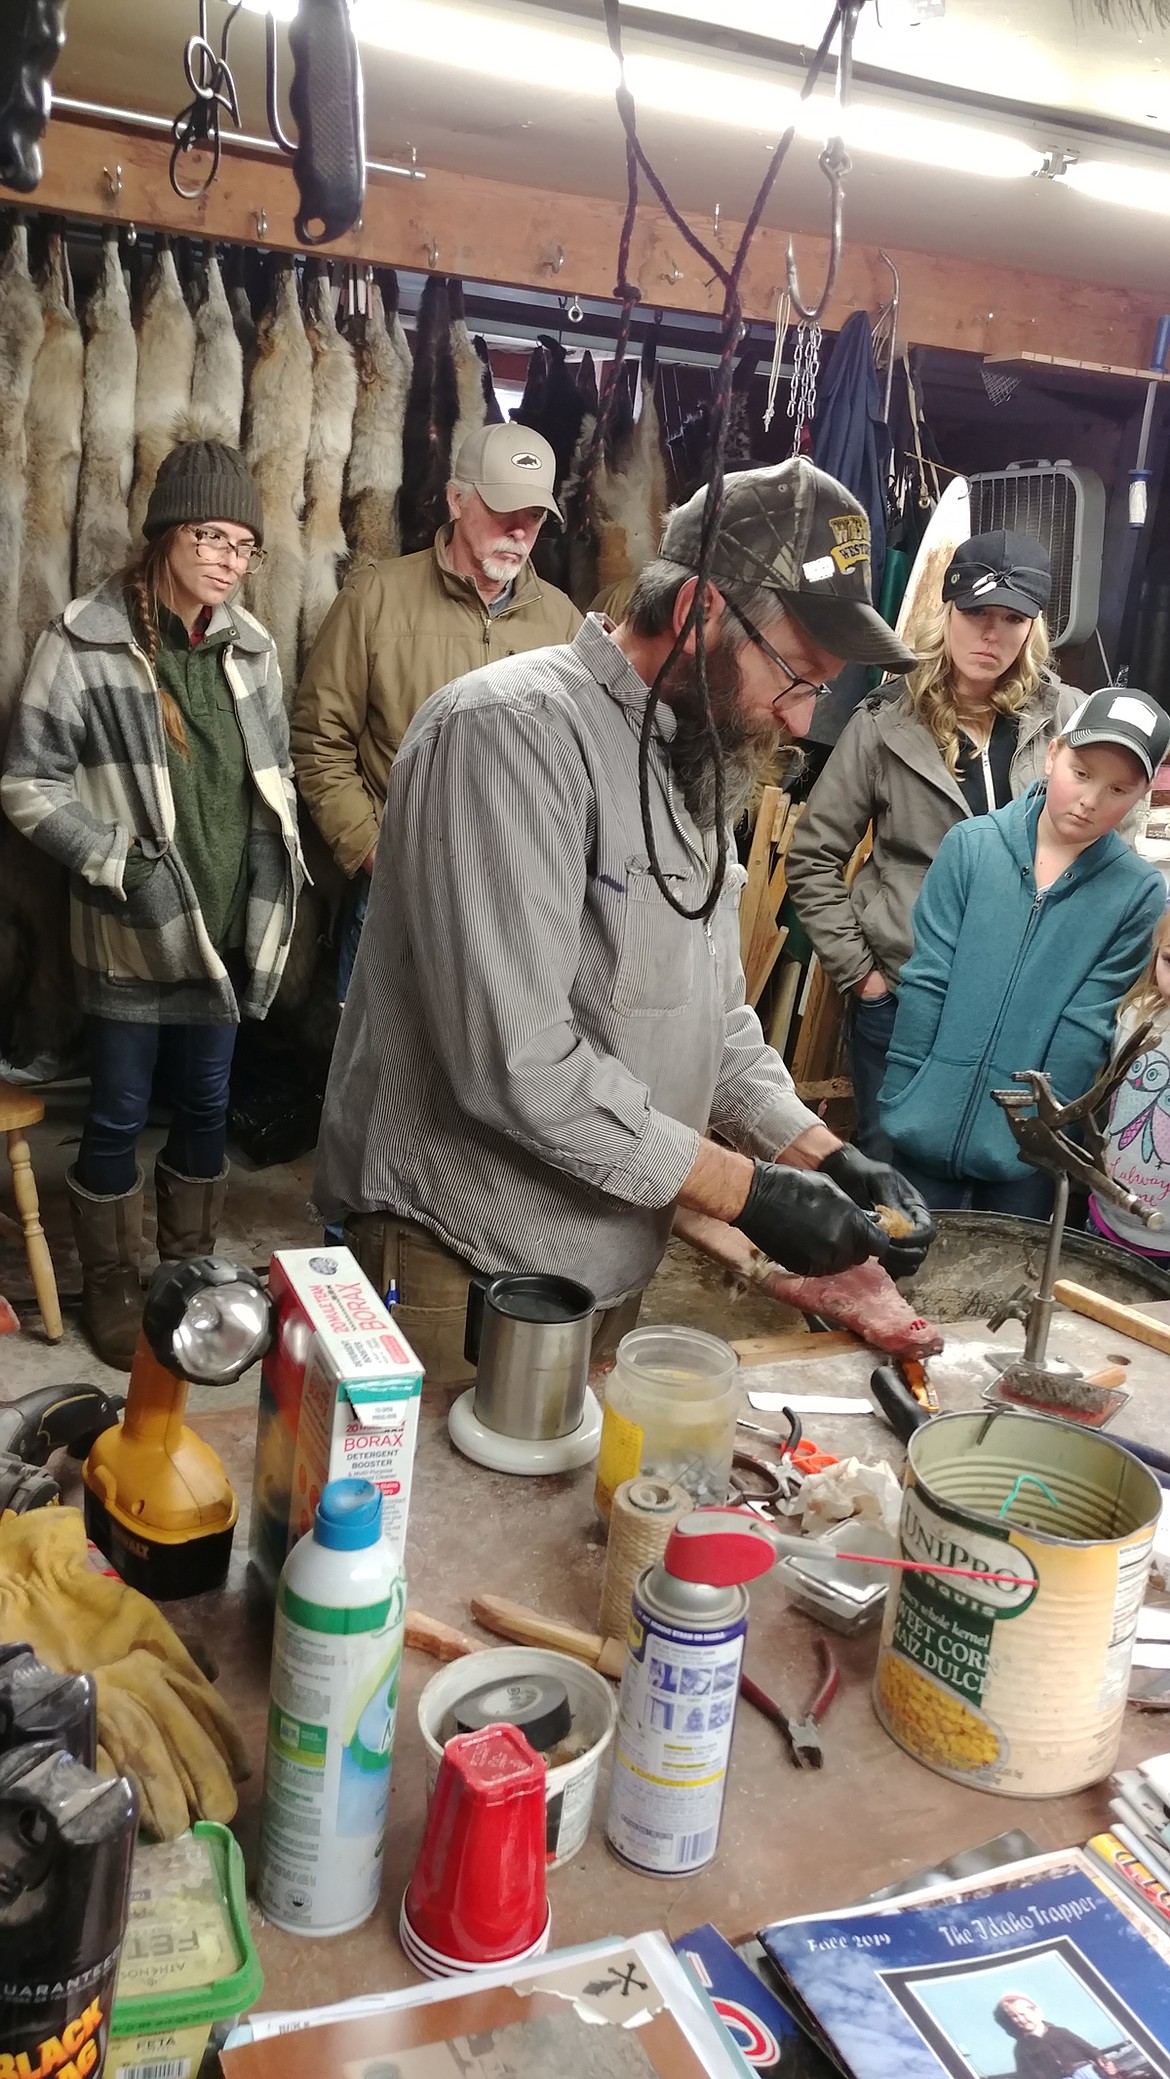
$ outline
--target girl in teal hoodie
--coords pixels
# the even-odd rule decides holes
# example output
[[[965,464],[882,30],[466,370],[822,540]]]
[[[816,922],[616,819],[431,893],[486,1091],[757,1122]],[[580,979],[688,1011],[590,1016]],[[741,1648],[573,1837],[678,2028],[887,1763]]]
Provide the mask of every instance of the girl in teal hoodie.
[[[894,1144],[894,1160],[934,1210],[961,1208],[1047,1217],[1052,1181],[1020,1160],[1007,1120],[992,1098],[1021,1069],[1045,1070],[1061,1103],[1088,1087],[1108,1057],[1118,1004],[1141,970],[1166,897],[1161,875],[1126,846],[1116,829],[1146,793],[1170,743],[1170,719],[1146,694],[1111,686],[1089,697],[1047,752],[1046,779],[1003,810],[958,824],[944,838],[913,911],[914,951],[902,973],[897,1015],[880,1102],[883,1126]]]

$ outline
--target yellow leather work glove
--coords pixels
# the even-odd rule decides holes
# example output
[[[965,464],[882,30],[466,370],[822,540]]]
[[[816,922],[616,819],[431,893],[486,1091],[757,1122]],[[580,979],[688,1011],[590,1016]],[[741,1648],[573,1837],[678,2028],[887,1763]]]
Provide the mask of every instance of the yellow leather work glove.
[[[140,1791],[142,1825],[162,1838],[172,1838],[197,1818],[230,1821],[238,1806],[233,1784],[250,1773],[243,1742],[230,1709],[207,1680],[165,1617],[150,1600],[120,1581],[89,1570],[84,1522],[78,1511],[64,1506],[0,1520],[0,1642],[27,1642],[45,1663],[61,1672],[91,1672],[97,1676],[99,1760],[111,1771],[132,1776]]]

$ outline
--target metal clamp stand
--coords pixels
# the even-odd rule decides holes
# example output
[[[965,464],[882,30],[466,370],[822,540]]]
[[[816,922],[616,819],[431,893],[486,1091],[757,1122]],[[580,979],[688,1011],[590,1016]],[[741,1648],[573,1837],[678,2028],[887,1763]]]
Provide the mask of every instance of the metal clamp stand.
[[[992,1091],[993,1100],[1002,1107],[1023,1161],[1054,1176],[1055,1194],[1042,1273],[1036,1290],[1023,1286],[995,1310],[987,1325],[995,1332],[1012,1316],[1025,1323],[1026,1333],[1023,1353],[1010,1357],[999,1379],[1025,1395],[1051,1404],[1055,1396],[1067,1398],[1070,1384],[1083,1378],[1080,1368],[1049,1359],[1047,1350],[1072,1178],[1139,1218],[1151,1230],[1162,1229],[1162,1215],[1111,1178],[1104,1167],[1104,1143],[1095,1115],[1104,1109],[1148,1041],[1153,1020],[1138,1028],[1118,1057],[1081,1096],[1062,1106],[1056,1102],[1047,1074],[1033,1070],[1015,1072],[1012,1080],[1026,1089]],[[1072,1140],[1068,1129],[1080,1128],[1082,1140]]]

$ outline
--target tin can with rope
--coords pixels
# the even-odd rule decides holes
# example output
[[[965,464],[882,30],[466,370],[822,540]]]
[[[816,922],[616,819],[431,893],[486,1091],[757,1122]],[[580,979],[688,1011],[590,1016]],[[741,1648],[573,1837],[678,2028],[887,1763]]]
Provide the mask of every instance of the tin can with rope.
[[[971,1786],[1013,1796],[1060,1796],[1102,1780],[1115,1765],[1127,1695],[1132,1649],[1162,1497],[1152,1473],[1120,1445],[1070,1422],[1008,1411],[937,1416],[914,1433],[909,1445],[899,1536],[904,1558],[979,1569],[1000,1580],[953,1579],[925,1570],[898,1574],[889,1594],[874,1689],[876,1714],[896,1742],[928,1767]]]

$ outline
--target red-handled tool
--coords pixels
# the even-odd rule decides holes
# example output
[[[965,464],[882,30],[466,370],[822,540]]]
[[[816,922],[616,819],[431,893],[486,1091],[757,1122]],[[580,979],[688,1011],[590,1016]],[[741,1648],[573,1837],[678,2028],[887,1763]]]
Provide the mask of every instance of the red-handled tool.
[[[779,1704],[745,1674],[741,1676],[740,1687],[743,1696],[781,1729],[788,1744],[794,1763],[799,1767],[822,1767],[824,1756],[818,1728],[840,1686],[840,1670],[827,1640],[818,1635],[815,1644],[819,1665],[817,1686],[800,1719],[792,1720]]]

